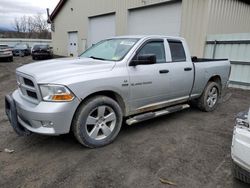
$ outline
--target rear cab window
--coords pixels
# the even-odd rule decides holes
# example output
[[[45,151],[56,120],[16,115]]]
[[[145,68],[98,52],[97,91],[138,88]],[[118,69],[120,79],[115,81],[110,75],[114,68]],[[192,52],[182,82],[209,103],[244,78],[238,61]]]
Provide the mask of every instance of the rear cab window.
[[[167,42],[168,40],[170,52],[171,54],[172,62],[181,62],[186,61],[186,56],[185,51],[183,45],[181,41],[177,40],[168,39]]]

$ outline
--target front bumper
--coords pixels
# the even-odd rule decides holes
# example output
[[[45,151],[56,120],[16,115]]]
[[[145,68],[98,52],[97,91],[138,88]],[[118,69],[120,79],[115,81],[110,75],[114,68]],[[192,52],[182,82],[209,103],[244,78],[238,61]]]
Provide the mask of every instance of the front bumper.
[[[6,58],[13,57],[13,54],[0,54],[0,58]]]
[[[50,56],[52,54],[48,53],[44,53],[46,52],[42,53],[43,52],[39,53],[34,52],[34,53],[31,54],[34,56]]]
[[[250,131],[246,129],[237,127],[235,127],[234,130],[232,143],[231,150],[231,155],[234,162],[242,168],[249,172],[250,172]]]
[[[80,102],[77,98],[70,102],[46,102],[42,101],[38,104],[34,104],[26,100],[20,95],[18,90],[15,90],[12,95],[8,95],[13,99],[15,106],[11,108],[16,108],[16,115],[18,124],[19,124],[31,132],[48,135],[57,135],[69,133],[72,120],[75,112]],[[6,100],[6,114],[8,115],[9,110],[10,106]],[[14,119],[10,116],[9,116],[10,122]]]
[[[35,54],[37,53],[31,55],[33,56],[31,57],[36,58],[42,59],[47,58],[51,58],[54,56],[51,54],[44,54],[46,53],[42,54],[43,53]]]

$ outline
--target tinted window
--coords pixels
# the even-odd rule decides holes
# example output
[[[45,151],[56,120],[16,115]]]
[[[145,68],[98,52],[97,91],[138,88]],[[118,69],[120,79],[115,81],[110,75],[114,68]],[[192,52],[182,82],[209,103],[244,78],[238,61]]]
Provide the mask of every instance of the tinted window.
[[[34,45],[33,49],[46,49],[50,47],[47,45]]]
[[[172,59],[173,62],[183,61],[187,61],[186,60],[185,50],[184,49],[181,41],[176,41],[168,40],[169,45]]]
[[[17,44],[15,47],[15,49],[24,49],[28,48],[28,46],[24,44]]]
[[[156,55],[156,62],[158,63],[162,63],[166,62],[165,55],[165,50],[163,41],[151,41],[153,42],[148,42],[147,44],[143,46],[137,55],[137,57],[140,55],[152,54]]]
[[[4,49],[9,47],[6,45],[0,45],[0,49]]]

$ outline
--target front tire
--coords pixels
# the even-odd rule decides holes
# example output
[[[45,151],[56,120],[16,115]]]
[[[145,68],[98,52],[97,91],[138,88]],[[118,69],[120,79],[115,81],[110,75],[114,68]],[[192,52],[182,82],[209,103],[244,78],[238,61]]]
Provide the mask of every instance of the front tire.
[[[111,143],[117,136],[120,130],[122,123],[122,111],[120,107],[117,102],[110,98],[105,96],[98,96],[91,98],[84,102],[78,109],[74,117],[72,124],[72,128],[74,135],[79,142],[83,145],[87,147],[92,148],[101,147]]]
[[[9,57],[8,60],[8,62],[13,62],[13,57]]]
[[[32,56],[32,59],[35,60],[39,60],[38,56]]]
[[[201,96],[197,101],[197,107],[201,110],[207,112],[213,111],[217,107],[221,92],[221,86],[216,82],[208,82],[208,83]]]

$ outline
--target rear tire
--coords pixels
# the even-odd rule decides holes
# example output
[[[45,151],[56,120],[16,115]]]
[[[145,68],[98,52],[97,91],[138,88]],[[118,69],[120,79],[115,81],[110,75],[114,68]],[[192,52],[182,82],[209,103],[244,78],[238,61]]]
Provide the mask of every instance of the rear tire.
[[[218,103],[221,93],[221,86],[216,82],[208,82],[208,83],[201,96],[196,102],[198,108],[203,111],[208,112],[215,110],[216,106],[217,108]]]
[[[72,130],[77,140],[83,145],[90,148],[95,148],[104,146],[111,143],[117,136],[120,130],[122,123],[122,111],[120,107],[117,102],[110,98],[105,96],[96,96],[89,99],[84,102],[78,109],[73,119],[72,124]]]
[[[233,162],[232,164],[232,168],[233,176],[237,179],[243,182],[250,184],[250,172],[247,171],[239,166]]]

